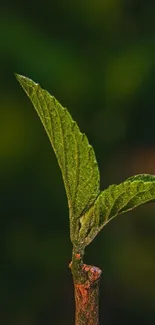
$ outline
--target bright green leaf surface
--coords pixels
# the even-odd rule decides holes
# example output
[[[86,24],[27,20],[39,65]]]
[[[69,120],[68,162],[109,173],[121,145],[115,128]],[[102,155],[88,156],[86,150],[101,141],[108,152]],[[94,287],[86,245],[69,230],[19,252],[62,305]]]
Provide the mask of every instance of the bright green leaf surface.
[[[129,178],[124,182],[118,185],[112,185],[101,193],[99,189],[99,172],[93,148],[89,144],[86,135],[81,133],[76,123],[72,118],[67,109],[62,107],[54,97],[31,80],[23,76],[16,75],[18,80],[31,100],[43,124],[55,152],[62,174],[66,190],[68,200],[70,219],[70,227],[71,239],[74,245],[84,247],[90,243],[101,229],[111,220],[117,215],[133,209],[138,206],[155,200],[155,177],[150,175],[144,174],[137,175]]]
[[[86,246],[89,244],[100,230],[111,220],[119,214],[126,212],[135,208],[141,205],[155,200],[155,176],[145,174],[141,174],[129,178],[124,182],[118,185],[112,185],[107,189],[100,193],[100,194],[95,202],[91,212],[91,225],[89,219],[86,215],[84,216],[85,220],[81,221],[82,226],[80,230],[79,236],[79,240],[84,241]]]
[[[68,201],[70,216],[71,236],[72,242],[77,237],[79,226],[79,217],[92,205],[99,193],[99,172],[93,148],[89,144],[86,135],[81,133],[75,121],[73,121],[71,116],[67,110],[60,105],[58,101],[45,90],[31,80],[23,76],[17,75],[17,78],[21,85],[32,102],[42,122],[55,152],[62,174],[66,190]]]

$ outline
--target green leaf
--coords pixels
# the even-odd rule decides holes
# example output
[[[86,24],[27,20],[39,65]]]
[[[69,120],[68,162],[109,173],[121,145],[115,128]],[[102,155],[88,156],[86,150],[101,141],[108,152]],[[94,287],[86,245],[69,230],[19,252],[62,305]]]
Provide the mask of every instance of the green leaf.
[[[54,97],[31,80],[23,76],[17,75],[17,79],[31,100],[44,126],[54,150],[62,173],[68,200],[70,220],[70,227],[71,239],[74,245],[83,248],[90,243],[102,228],[111,220],[119,214],[126,212],[146,203],[155,201],[155,176],[144,174],[137,175],[129,178],[124,182],[118,185],[112,185],[104,191],[100,192],[99,187],[99,172],[93,148],[89,144],[86,135],[81,133],[76,123],[72,118],[67,109],[62,107]]]
[[[146,174],[141,174],[129,178],[124,182],[118,185],[112,185],[104,191],[100,193],[91,210],[91,217],[86,213],[83,220],[83,225],[81,220],[82,226],[79,233],[79,239],[82,243],[83,240],[85,246],[89,244],[101,229],[110,221],[119,214],[125,213],[126,212],[146,203],[155,201],[155,176],[150,175]],[[92,223],[90,225],[90,218]]]
[[[60,105],[58,101],[45,90],[40,87],[40,85],[23,76],[17,75],[16,76],[21,85],[32,102],[42,122],[47,133],[57,158],[62,173],[68,200],[70,219],[70,224],[71,238],[74,243],[77,239],[80,225],[79,220],[86,210],[88,210],[94,202],[99,193],[99,182],[100,180],[98,166],[93,148],[89,144],[85,134],[81,133],[75,121],[73,121],[71,116],[67,110]]]

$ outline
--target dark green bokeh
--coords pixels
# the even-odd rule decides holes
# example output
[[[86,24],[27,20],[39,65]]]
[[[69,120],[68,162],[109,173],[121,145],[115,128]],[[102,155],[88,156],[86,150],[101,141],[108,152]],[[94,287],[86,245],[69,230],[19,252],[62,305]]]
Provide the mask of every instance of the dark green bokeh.
[[[67,1],[22,2],[14,1],[0,6],[0,59],[1,64],[0,123],[0,164],[1,230],[0,323],[6,325],[43,325],[56,324],[61,325],[74,324],[74,301],[71,275],[68,267],[71,257],[71,244],[69,239],[68,210],[66,196],[57,162],[44,130],[31,104],[14,77],[14,72],[26,75],[38,82],[59,100],[62,105],[66,106],[94,147],[101,172],[101,187],[105,188],[112,183],[119,183],[133,174],[142,173],[155,174],[155,63],[155,5],[153,1],[127,1],[117,0],[91,1]],[[155,322],[155,274],[155,205],[151,204],[128,214],[120,216],[110,223],[87,249],[85,259],[87,263],[92,263],[104,270],[100,290],[100,306],[101,324],[147,324]]]

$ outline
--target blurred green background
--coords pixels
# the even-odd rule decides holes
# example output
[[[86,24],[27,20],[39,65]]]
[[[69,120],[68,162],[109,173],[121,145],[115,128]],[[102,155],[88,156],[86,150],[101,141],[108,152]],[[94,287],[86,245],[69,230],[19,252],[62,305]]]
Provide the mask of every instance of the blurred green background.
[[[118,183],[137,173],[148,173],[155,174],[155,11],[155,1],[126,0],[82,1],[40,1],[22,2],[9,0],[0,5],[0,59],[1,65],[0,94],[0,163],[1,231],[0,298],[0,324],[5,325],[63,325],[74,324],[74,303],[72,279],[68,265],[71,258],[71,246],[69,235],[67,202],[60,171],[55,157],[44,130],[30,102],[14,77],[14,72],[23,74],[38,82],[59,100],[62,105],[66,106],[94,147],[101,172],[101,185],[102,189],[113,183]],[[155,204],[149,204],[125,215],[121,215],[109,224],[86,250],[85,262],[99,266],[103,271],[100,292],[100,324],[113,325],[148,324],[155,323]]]

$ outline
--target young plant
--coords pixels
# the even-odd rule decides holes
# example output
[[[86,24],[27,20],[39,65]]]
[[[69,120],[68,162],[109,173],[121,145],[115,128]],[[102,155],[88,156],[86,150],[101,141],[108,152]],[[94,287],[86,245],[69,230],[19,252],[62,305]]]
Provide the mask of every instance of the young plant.
[[[21,75],[16,75],[19,82],[32,102],[38,114],[50,140],[52,146],[57,158],[62,174],[68,200],[70,227],[70,237],[73,245],[72,260],[69,266],[73,276],[76,308],[75,325],[99,325],[98,307],[99,289],[99,282],[101,274],[101,270],[94,266],[84,264],[83,259],[86,246],[90,244],[95,237],[106,224],[119,214],[126,212],[141,205],[155,200],[155,177],[147,174],[140,174],[129,178],[119,185],[112,185],[103,191],[100,190],[100,175],[93,147],[89,143],[85,134],[80,132],[78,125],[72,118],[67,109],[62,107],[57,100],[33,81]]]

